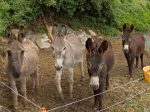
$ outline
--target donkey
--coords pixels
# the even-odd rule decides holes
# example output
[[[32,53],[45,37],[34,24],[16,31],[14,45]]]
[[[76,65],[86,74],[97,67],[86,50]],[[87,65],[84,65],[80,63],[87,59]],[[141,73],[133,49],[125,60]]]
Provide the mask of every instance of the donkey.
[[[72,97],[73,85],[73,66],[78,63],[80,64],[81,74],[81,79],[82,79],[84,75],[83,62],[83,50],[84,48],[80,40],[74,35],[66,35],[67,31],[66,26],[64,25],[58,25],[56,24],[53,26],[52,33],[54,39],[52,41],[52,48],[51,46],[53,56],[55,59],[55,64],[56,74],[55,78],[56,84],[57,89],[62,100],[64,99],[61,86],[61,77],[63,68],[66,68],[68,72],[68,77],[69,87],[70,97]]]
[[[15,94],[12,90],[13,100],[13,105],[15,110],[17,109],[18,105],[18,94],[17,96],[18,91],[16,85],[16,84],[19,80],[20,84],[21,93],[25,98],[27,97],[26,92],[26,77],[30,74],[31,74],[33,81],[33,88],[37,88],[39,86],[39,82],[38,65],[38,54],[39,50],[37,46],[32,42],[29,40],[25,39],[25,30],[23,26],[21,28],[18,34],[18,37],[14,34],[9,26],[8,26],[5,31],[5,34],[8,40],[8,48],[7,52],[8,56],[7,56],[8,58],[7,73],[9,77],[10,85],[11,87],[16,93]],[[24,100],[24,104],[26,103]]]
[[[94,39],[88,38],[85,45],[87,50],[86,57],[87,63],[87,67],[89,75],[90,81],[90,86],[93,90],[94,91],[94,95],[98,94],[104,91],[106,87],[106,89],[108,89],[109,83],[109,73],[112,68],[114,64],[114,56],[111,44],[109,41],[102,39]],[[102,106],[103,94],[102,94],[95,96],[94,101],[94,109],[102,110],[103,107]]]
[[[133,68],[134,62],[134,58],[136,58],[136,68],[138,68],[138,64],[139,58],[140,56],[141,62],[141,67],[143,67],[143,57],[145,45],[145,41],[143,35],[139,33],[132,34],[131,32],[133,31],[134,27],[133,23],[130,27],[129,24],[124,23],[123,28],[122,43],[123,47],[123,51],[128,64],[129,72],[130,77],[132,77]]]

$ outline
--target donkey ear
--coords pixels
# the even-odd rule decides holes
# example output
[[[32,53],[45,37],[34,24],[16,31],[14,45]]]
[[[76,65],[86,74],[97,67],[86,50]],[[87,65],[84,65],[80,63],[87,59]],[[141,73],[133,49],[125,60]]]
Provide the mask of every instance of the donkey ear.
[[[6,30],[5,31],[5,35],[9,42],[11,42],[13,40],[13,36],[10,26],[7,26]]]
[[[24,26],[21,26],[18,36],[18,41],[21,42],[24,40],[25,36],[25,30]]]
[[[88,38],[85,44],[85,46],[88,51],[92,48],[93,44],[92,39],[90,38]]]
[[[123,31],[126,29],[127,25],[125,22],[123,25]]]
[[[98,49],[99,54],[101,54],[105,52],[107,50],[108,46],[108,43],[105,39],[101,44],[99,48]]]
[[[61,28],[61,35],[63,36],[67,34],[67,29],[66,25],[62,25]]]
[[[57,25],[56,22],[53,26],[52,31],[53,38],[54,37],[58,34]]]
[[[130,27],[130,31],[131,33],[134,29],[134,25],[132,23]]]

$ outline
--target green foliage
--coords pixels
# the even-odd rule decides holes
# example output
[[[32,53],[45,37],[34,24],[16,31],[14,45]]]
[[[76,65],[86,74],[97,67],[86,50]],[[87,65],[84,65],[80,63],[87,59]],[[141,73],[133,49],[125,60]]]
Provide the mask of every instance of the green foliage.
[[[9,25],[17,26],[19,25],[23,25],[27,22],[33,19],[41,13],[40,11],[40,7],[37,2],[36,0],[0,0],[0,21],[1,19],[0,24],[0,33],[2,33],[8,24]]]
[[[115,21],[117,22],[117,26],[120,27],[124,24],[122,23],[127,23],[127,22],[131,24],[131,23],[134,24],[137,31],[141,31],[146,32],[144,31],[150,30],[150,5],[149,1],[145,0],[114,0],[115,4],[114,5]]]
[[[21,25],[23,25],[36,18],[40,15],[42,14],[42,9],[46,15],[48,13],[52,15],[53,15],[54,20],[59,21],[66,23],[69,23],[72,27],[77,28],[91,28],[97,30],[102,33],[109,35],[113,34],[118,32],[118,28],[122,27],[123,22],[124,23],[130,23],[134,24],[137,31],[141,31],[144,32],[150,30],[150,4],[149,0],[38,0],[40,1],[34,0],[0,0],[0,33],[1,35],[7,25],[11,25],[15,27]],[[38,28],[36,29],[40,29],[42,28]]]
[[[112,1],[110,0],[90,0],[92,1],[84,0],[80,1],[82,0],[50,0],[49,2],[45,2],[48,0],[44,0],[41,4],[43,4],[47,6],[51,9],[53,8],[57,13],[57,14],[59,13],[61,15],[65,15],[71,18],[78,17],[80,17],[78,16],[85,18],[83,17],[89,16],[99,19],[100,21],[104,23],[111,24],[113,22],[114,18],[113,11],[111,5],[112,7]]]

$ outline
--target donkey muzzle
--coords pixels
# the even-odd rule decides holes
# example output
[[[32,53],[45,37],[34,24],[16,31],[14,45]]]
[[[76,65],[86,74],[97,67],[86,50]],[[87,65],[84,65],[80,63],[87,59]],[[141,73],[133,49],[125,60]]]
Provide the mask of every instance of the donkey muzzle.
[[[129,51],[129,45],[124,45],[123,49],[124,53],[128,53]]]
[[[17,67],[13,67],[13,71],[12,76],[13,74],[14,78],[19,78],[21,74],[21,72],[19,68]]]
[[[130,51],[128,50],[124,50],[123,48],[123,52],[126,54]]]
[[[99,87],[99,85],[90,85],[90,86],[93,90],[97,90]]]
[[[55,66],[56,71],[60,71],[62,68],[62,66]]]
[[[97,76],[92,76],[90,79],[90,86],[93,90],[97,90],[99,87],[99,77]]]
[[[19,78],[21,74],[21,72],[15,72],[12,74],[14,77],[15,78]]]

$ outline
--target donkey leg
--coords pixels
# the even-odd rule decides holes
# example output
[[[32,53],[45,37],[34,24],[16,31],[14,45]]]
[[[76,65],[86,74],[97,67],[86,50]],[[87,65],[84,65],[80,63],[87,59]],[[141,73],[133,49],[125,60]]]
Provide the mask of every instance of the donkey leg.
[[[141,68],[143,68],[143,55],[142,53],[140,57],[141,61]]]
[[[107,73],[106,80],[106,91],[109,87],[109,73]]]
[[[10,85],[11,85],[11,87],[14,91],[12,91],[12,95],[13,95],[13,105],[15,110],[17,110],[18,107],[18,94],[17,95],[18,91],[16,86],[16,83],[15,80],[11,80]],[[14,92],[15,91],[15,92]]]
[[[127,58],[126,57],[128,66],[129,74],[131,77],[131,66],[130,68],[131,65],[130,60]]]
[[[82,60],[80,64],[81,76],[81,82],[83,80],[84,74],[84,67],[83,62]]]
[[[137,55],[136,57],[136,67],[134,68],[138,68],[139,57]]]
[[[129,75],[131,71],[130,68],[130,60],[128,56],[129,55],[124,54],[127,61],[129,73]]]
[[[98,109],[100,112],[103,108],[103,94],[100,94],[98,97],[99,105]],[[100,84],[99,93],[102,93],[104,90],[105,84],[100,83],[102,84]],[[104,112],[106,111],[101,111]],[[103,83],[104,83],[104,82],[103,81]]]
[[[69,68],[68,71],[68,76],[69,88],[70,96],[72,99],[73,95],[72,93],[73,91],[73,68]]]
[[[129,62],[129,66],[130,64],[129,69],[129,73],[130,77],[132,77],[133,69],[134,59],[131,59]]]
[[[27,98],[26,89],[26,77],[24,76],[22,76],[21,81],[21,92],[24,97]],[[23,99],[23,104],[26,105],[27,103],[26,99]]]
[[[93,109],[96,110],[98,109],[98,98],[100,97],[96,96],[94,98],[94,102]],[[94,90],[94,95],[98,94],[99,93],[98,90]]]
[[[61,99],[63,100],[64,98],[62,92],[61,84],[61,80],[62,70],[58,71],[56,71],[55,82],[56,80],[56,86],[59,93]]]
[[[34,72],[32,79],[33,77],[33,89],[37,89],[39,86],[39,80],[38,67],[35,72],[35,74]]]
[[[39,76],[38,69],[37,67],[35,75],[36,77],[36,88],[40,87],[39,86]]]

